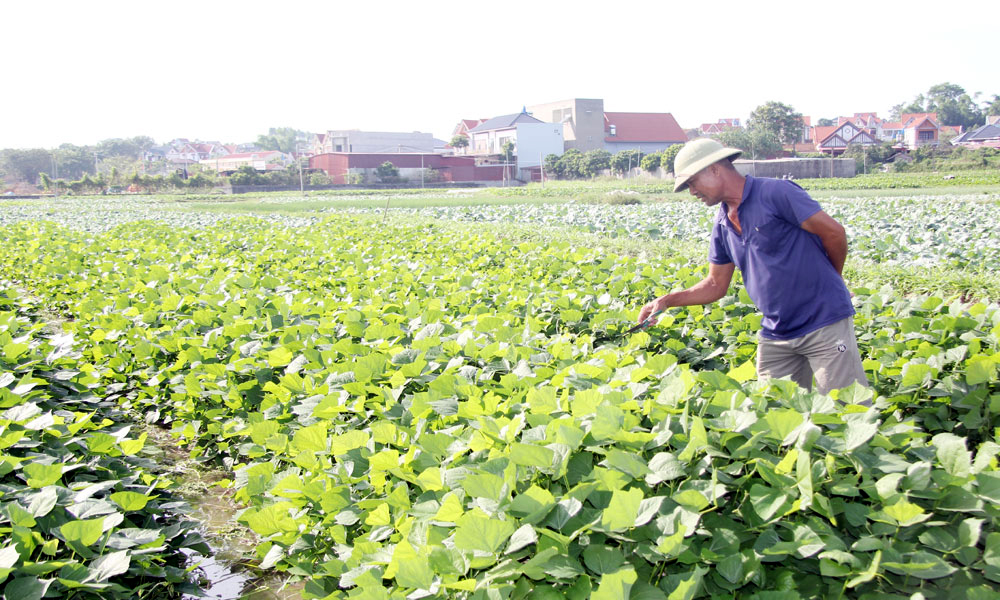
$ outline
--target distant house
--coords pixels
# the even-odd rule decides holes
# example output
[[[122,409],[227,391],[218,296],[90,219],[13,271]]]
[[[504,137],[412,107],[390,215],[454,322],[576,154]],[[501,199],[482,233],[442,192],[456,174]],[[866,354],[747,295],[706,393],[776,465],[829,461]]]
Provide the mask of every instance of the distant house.
[[[325,133],[313,135],[309,150],[313,155],[344,152],[375,153],[416,153],[431,152],[444,147],[446,143],[433,137],[431,133],[413,132],[376,132],[356,130],[329,130]]]
[[[940,128],[937,122],[937,113],[904,113],[900,118],[903,128],[903,144],[911,149],[927,145],[937,145],[939,142]]]
[[[461,119],[452,132],[452,136],[463,135],[467,137],[471,137],[469,133],[471,130],[487,120],[488,119]]]
[[[217,142],[189,142],[177,146],[173,146],[170,150],[166,152],[165,157],[169,162],[180,164],[192,164],[213,157],[226,155],[231,153],[235,146],[226,146]]]
[[[989,123],[974,129],[971,129],[953,138],[951,143],[953,144],[971,148],[983,147],[1000,148],[1000,118],[996,118],[993,123]]]
[[[849,145],[875,145],[879,143],[874,133],[866,127],[851,119],[845,119],[842,123],[836,126],[822,127],[818,126],[814,128],[813,133],[817,151],[833,154],[842,154]]]
[[[249,166],[258,171],[268,171],[284,169],[293,162],[292,156],[278,151],[261,151],[245,153],[234,153],[200,160],[199,164],[209,167],[219,173],[231,173],[237,171],[240,167]]]
[[[470,153],[477,154],[500,154],[505,143],[509,141],[516,144],[517,136],[517,125],[522,123],[535,124],[544,122],[523,111],[521,113],[517,113],[495,117],[487,120],[469,130],[470,140]]]
[[[671,113],[604,112],[605,126],[604,149],[612,153],[616,153],[623,150],[639,149],[644,154],[659,152],[672,145],[686,143],[688,138]]]
[[[742,126],[739,118],[723,118],[714,123],[704,123],[700,125],[699,130],[701,135],[706,136],[716,135],[728,129],[741,128]]]
[[[485,121],[487,119],[461,119],[452,132],[452,138],[459,136],[464,136],[470,139],[470,146],[471,144],[471,136],[470,131]],[[450,143],[445,147],[451,149],[456,153],[461,154],[467,154],[469,151],[469,147],[461,148],[453,148]]]
[[[670,113],[604,112],[604,100],[578,98],[527,107],[531,115],[549,123],[560,124],[563,129],[564,146],[566,150],[575,149],[583,152],[602,149],[613,153],[625,149],[639,148],[644,152],[653,152],[688,140],[688,136]]]

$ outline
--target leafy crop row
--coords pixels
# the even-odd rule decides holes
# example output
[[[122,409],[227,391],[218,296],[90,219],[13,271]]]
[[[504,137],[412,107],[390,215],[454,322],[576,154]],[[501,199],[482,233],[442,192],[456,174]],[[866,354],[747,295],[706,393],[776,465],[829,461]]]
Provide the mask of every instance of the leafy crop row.
[[[0,530],[0,583],[4,583],[4,598],[27,600],[48,597],[154,598],[196,589],[190,583],[184,551],[209,552],[193,522],[177,518],[187,506],[171,494],[172,482],[142,453],[146,435],[135,436],[114,400],[124,387],[105,386],[94,364],[81,360],[73,334],[46,334],[43,324],[22,316],[25,300],[9,288],[0,294]]]
[[[760,318],[741,291],[715,306],[676,310],[657,329],[621,338],[638,305],[665,288],[698,280],[701,266],[611,256],[561,243],[508,245],[492,235],[397,222],[377,231],[372,222],[339,216],[314,227],[289,227],[246,218],[198,231],[145,222],[94,235],[35,223],[5,228],[0,268],[74,319],[63,326],[79,340],[80,361],[105,385],[116,385],[118,405],[170,430],[196,456],[231,469],[228,485],[247,507],[238,518],[260,535],[259,564],[307,579],[305,597],[636,598],[789,598],[894,595],[991,597],[1000,579],[1000,475],[997,471],[1000,383],[997,376],[1000,311],[997,306],[893,297],[891,290],[857,290],[859,340],[875,390],[849,388],[834,399],[805,393],[788,382],[753,382],[754,337]]]

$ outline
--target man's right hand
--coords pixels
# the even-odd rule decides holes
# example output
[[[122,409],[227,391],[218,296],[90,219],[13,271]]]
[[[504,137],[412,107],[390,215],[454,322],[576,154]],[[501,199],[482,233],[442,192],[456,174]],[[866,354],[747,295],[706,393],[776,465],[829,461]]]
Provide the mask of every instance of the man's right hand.
[[[660,313],[667,308],[665,300],[666,296],[656,299],[644,305],[640,311],[638,322],[641,324],[645,323],[648,318],[649,322],[645,325],[650,326],[655,325],[658,321],[658,313]]]

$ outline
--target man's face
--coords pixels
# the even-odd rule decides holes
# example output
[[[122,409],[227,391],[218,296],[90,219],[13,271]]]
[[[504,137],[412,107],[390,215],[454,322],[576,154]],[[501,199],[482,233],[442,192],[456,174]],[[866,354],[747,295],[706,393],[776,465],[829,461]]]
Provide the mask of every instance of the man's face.
[[[707,206],[713,206],[718,204],[722,199],[722,181],[717,172],[717,167],[713,164],[700,171],[687,180],[689,193],[698,198]]]

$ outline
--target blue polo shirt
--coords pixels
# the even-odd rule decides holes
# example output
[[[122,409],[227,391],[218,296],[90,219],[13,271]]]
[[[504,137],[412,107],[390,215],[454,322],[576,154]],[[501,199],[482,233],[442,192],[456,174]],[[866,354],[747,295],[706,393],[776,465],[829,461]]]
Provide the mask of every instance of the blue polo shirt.
[[[726,204],[722,204],[715,219],[710,243],[709,262],[716,264],[734,264],[740,269],[748,294],[763,315],[761,336],[768,339],[786,340],[799,337],[853,315],[854,311],[849,291],[829,259],[819,237],[801,228],[802,222],[822,209],[800,186],[791,181],[747,176],[741,203],[737,210],[743,234],[737,232],[728,217]]]

